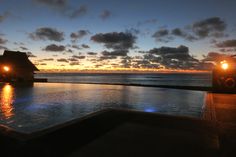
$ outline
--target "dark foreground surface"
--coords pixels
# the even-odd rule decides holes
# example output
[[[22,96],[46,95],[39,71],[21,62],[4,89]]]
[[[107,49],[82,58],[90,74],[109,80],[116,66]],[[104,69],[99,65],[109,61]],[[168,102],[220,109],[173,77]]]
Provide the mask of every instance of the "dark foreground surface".
[[[235,94],[218,94],[208,93],[206,97],[204,119],[200,119],[175,116],[171,116],[154,113],[148,113],[124,110],[119,110],[109,109],[95,113],[91,115],[51,128],[30,134],[24,134],[11,131],[7,128],[1,127],[2,135],[0,139],[1,156],[8,156],[12,157],[17,156],[66,156],[71,157],[78,156],[95,157],[99,156],[104,157],[126,157],[135,156],[139,157],[150,156],[174,156],[219,157],[236,156],[236,116]]]

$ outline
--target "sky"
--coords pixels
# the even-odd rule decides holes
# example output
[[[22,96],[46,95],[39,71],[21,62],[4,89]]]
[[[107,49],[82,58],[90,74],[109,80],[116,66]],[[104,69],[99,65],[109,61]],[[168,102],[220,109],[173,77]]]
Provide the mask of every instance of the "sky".
[[[86,70],[147,70],[156,71],[169,69],[170,70],[203,70],[212,68],[212,62],[218,61],[219,59],[236,53],[236,21],[234,16],[236,15],[236,0],[128,0],[24,0],[0,0],[0,55],[6,50],[26,52],[31,60],[39,69],[44,70],[66,71],[71,70],[75,71]]]

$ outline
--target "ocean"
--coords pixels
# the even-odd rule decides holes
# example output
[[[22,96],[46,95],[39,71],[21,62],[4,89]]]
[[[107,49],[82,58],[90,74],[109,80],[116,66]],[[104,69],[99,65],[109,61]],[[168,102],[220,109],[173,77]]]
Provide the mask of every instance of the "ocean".
[[[138,74],[116,73],[107,73],[103,74],[95,73],[39,73],[34,76],[37,78],[47,78],[48,82],[67,83],[91,83],[112,84],[121,84],[128,85],[126,84],[145,85],[169,85],[190,86],[200,86],[207,87],[211,86],[211,73],[158,73],[152,74],[153,73],[144,74]]]

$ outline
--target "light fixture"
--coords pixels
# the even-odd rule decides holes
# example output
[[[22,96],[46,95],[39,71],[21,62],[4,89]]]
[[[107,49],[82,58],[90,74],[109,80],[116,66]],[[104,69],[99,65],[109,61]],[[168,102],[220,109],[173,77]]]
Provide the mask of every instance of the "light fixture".
[[[11,70],[10,69],[8,66],[4,66],[3,69],[6,73],[7,72]]]
[[[225,60],[221,62],[221,67],[223,70],[227,70],[229,67],[229,65]]]

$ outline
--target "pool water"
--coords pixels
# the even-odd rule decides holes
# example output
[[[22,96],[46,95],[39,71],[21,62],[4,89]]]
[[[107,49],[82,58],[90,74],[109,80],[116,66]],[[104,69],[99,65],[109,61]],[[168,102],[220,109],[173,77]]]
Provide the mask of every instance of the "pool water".
[[[112,85],[86,84],[54,83],[35,83],[31,86],[15,86],[8,84],[0,84],[0,124],[7,126],[19,132],[30,133],[38,131],[75,119],[82,117],[96,111],[108,108],[128,109],[149,112],[154,112],[174,115],[178,115],[194,117],[200,117],[202,113],[202,109],[205,93],[200,91],[179,90],[175,89],[167,89],[151,87],[140,87],[134,86]]]

